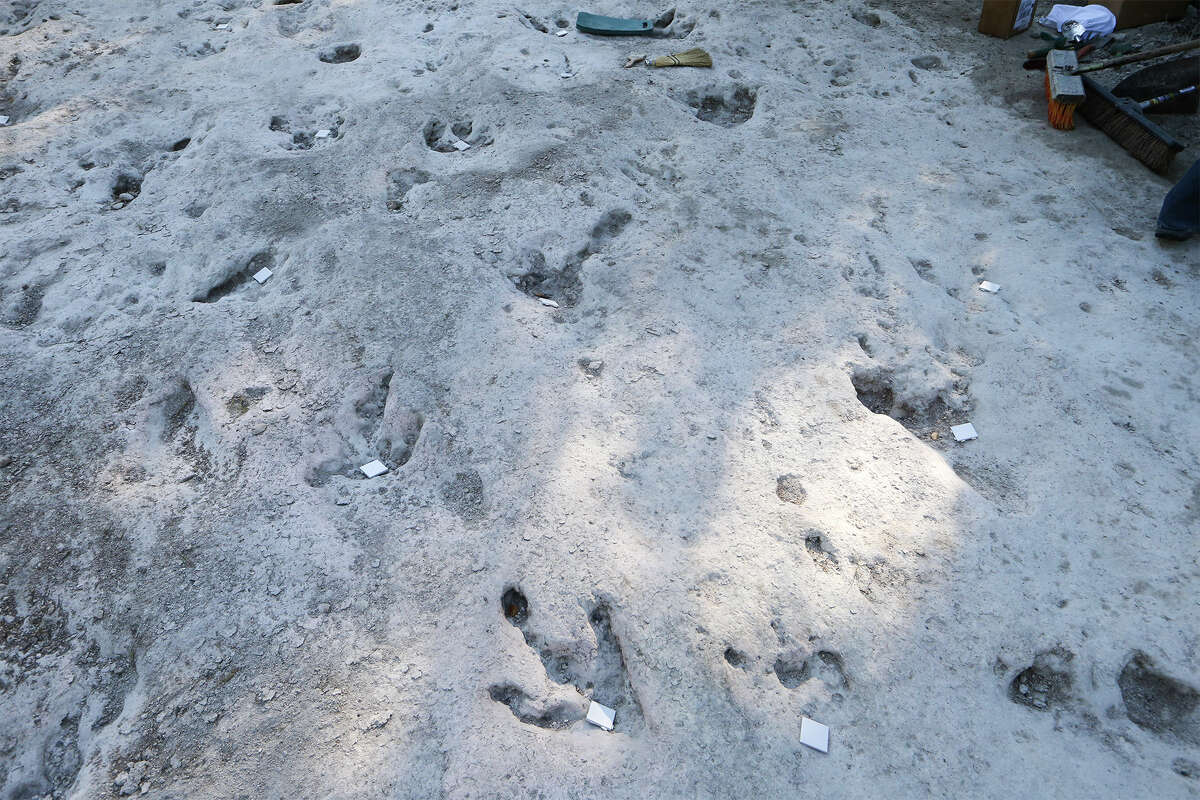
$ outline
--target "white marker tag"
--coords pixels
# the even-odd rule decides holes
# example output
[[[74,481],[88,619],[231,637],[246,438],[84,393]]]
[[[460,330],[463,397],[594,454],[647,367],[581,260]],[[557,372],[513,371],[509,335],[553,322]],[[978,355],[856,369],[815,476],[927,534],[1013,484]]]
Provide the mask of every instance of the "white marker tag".
[[[825,725],[805,717],[801,721],[800,740],[802,744],[823,753],[828,753],[829,735],[829,728]]]
[[[374,460],[360,467],[360,469],[367,478],[373,478],[388,472],[388,468],[380,460]]]
[[[963,442],[976,439],[978,438],[978,434],[972,423],[965,423],[963,424],[951,427],[951,431],[957,442]]]
[[[615,710],[593,701],[590,704],[586,719],[590,723],[599,727],[607,731],[613,731],[615,723]]]

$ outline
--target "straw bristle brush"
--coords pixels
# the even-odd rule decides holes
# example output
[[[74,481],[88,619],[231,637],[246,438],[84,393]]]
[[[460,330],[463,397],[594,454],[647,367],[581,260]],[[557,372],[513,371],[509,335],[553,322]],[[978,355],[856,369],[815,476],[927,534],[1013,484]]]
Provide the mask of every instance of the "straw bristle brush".
[[[681,66],[704,67],[713,67],[712,57],[705,51],[699,48],[695,48],[680,53],[656,58],[649,62],[651,67],[677,67]]]

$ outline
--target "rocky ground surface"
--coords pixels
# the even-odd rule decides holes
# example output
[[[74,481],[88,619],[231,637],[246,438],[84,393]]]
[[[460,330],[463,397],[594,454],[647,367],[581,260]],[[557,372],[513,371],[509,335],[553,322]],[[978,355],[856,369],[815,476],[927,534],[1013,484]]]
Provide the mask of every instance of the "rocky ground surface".
[[[0,350],[0,798],[282,798],[1193,797],[1200,791],[1199,531],[1200,527],[1200,249],[1156,242],[1153,216],[1196,149],[1159,178],[1085,124],[1071,134],[1048,129],[1040,75],[1019,70],[1029,37],[1000,41],[975,33],[975,5],[956,2],[714,2],[676,9],[658,39],[600,39],[574,30],[575,6],[485,0],[9,0],[0,14]],[[713,53],[714,69],[621,69],[629,53],[663,54],[700,46]],[[828,755],[799,744],[803,715],[831,726]],[[612,734],[582,722],[590,698],[617,709]],[[633,16],[649,10],[623,0],[590,10]],[[979,439],[956,444],[948,426],[971,421]],[[356,468],[376,458],[391,471],[368,480]],[[1191,21],[1143,30],[1166,39]]]

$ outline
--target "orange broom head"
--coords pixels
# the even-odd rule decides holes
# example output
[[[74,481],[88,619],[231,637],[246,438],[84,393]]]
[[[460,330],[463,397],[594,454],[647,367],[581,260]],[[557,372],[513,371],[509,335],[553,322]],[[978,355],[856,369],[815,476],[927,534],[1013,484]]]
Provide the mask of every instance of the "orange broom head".
[[[1051,98],[1050,77],[1048,70],[1045,75],[1045,90],[1047,99],[1048,117],[1050,123],[1055,129],[1067,131],[1075,129],[1074,114],[1078,103],[1065,103]]]

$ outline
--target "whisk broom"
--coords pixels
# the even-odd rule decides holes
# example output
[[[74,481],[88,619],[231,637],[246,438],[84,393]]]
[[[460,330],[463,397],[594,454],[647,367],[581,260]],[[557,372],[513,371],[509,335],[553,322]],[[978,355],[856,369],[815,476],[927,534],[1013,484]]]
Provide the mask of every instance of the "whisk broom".
[[[649,64],[653,67],[676,67],[681,66],[704,67],[713,67],[712,57],[704,49],[694,48],[677,54],[664,56],[653,59]]]

